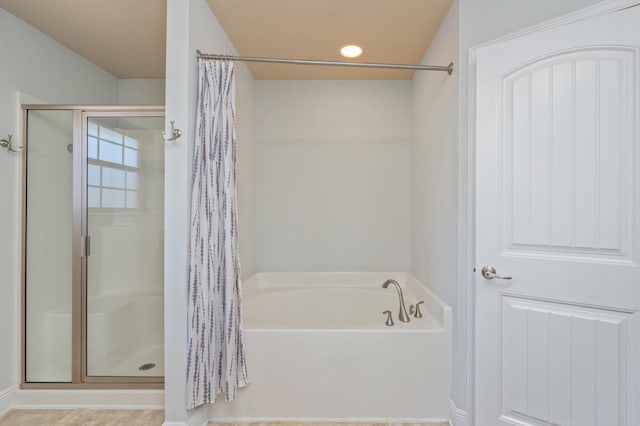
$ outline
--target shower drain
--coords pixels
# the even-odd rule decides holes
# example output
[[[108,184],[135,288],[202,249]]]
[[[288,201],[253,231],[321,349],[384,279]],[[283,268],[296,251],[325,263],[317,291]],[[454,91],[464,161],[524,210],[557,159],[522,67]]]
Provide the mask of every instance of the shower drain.
[[[142,371],[148,370],[153,368],[157,365],[154,363],[147,363],[142,365],[138,368],[141,372]]]

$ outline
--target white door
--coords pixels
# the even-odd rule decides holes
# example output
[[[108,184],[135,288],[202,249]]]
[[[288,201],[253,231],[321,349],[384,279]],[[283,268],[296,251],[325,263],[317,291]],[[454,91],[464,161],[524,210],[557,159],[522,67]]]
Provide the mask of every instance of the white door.
[[[476,385],[475,409],[477,426],[504,425],[549,425],[600,426],[639,425],[640,291],[640,7],[635,7],[477,49],[477,142]],[[485,279],[480,272],[483,266],[493,266],[499,275],[510,275],[512,279]]]

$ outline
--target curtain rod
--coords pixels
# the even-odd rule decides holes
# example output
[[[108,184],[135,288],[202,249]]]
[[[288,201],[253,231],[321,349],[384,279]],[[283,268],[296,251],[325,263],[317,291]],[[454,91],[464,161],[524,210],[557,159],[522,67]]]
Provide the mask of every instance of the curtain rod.
[[[254,62],[279,63],[284,64],[309,65],[336,66],[375,68],[398,69],[432,71],[444,71],[451,75],[453,71],[453,62],[446,66],[418,65],[377,63],[351,62],[329,61],[294,59],[269,58],[259,57],[251,57],[235,56],[216,54],[204,54],[197,50],[196,55],[197,59],[215,59],[235,61]]]

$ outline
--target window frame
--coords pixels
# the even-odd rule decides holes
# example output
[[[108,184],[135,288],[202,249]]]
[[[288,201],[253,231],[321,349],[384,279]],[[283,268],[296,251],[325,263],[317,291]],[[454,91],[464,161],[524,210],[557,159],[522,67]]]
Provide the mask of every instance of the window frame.
[[[85,121],[86,161],[85,173],[87,174],[86,185],[87,208],[93,211],[121,211],[134,212],[144,210],[140,196],[143,191],[141,187],[142,183],[139,177],[136,187],[128,187],[128,173],[135,172],[140,176],[143,169],[141,162],[141,148],[140,141],[124,133],[119,129],[112,128],[101,123],[91,122],[92,116],[87,116]],[[104,185],[104,168],[123,171],[123,186],[119,187]],[[119,163],[114,162],[100,158],[100,151],[103,143],[114,145],[121,150]],[[122,192],[123,206],[103,206],[103,193],[104,189]],[[99,167],[99,184],[90,183],[89,174],[89,169],[91,165]],[[126,149],[136,151],[136,166],[126,164]],[[119,136],[120,142],[101,137],[101,129],[105,129]],[[98,205],[91,205],[89,191],[92,187],[98,190]],[[128,196],[129,192],[134,192],[138,198],[135,206],[129,206]],[[90,138],[95,139],[95,157],[90,156]],[[134,146],[127,144],[127,138],[136,142]],[[95,134],[89,133],[92,125],[97,129]]]

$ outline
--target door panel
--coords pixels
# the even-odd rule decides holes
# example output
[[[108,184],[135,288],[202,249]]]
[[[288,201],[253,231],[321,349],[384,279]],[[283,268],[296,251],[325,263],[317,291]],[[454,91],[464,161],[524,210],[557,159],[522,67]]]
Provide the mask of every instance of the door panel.
[[[633,235],[634,205],[627,205],[632,196],[633,175],[625,161],[633,152],[633,121],[628,113],[633,103],[633,92],[629,90],[629,80],[634,71],[634,51],[617,49],[581,50],[577,53],[569,51],[527,66],[503,78],[504,106],[504,147],[506,172],[504,178],[507,187],[504,201],[505,249],[524,252],[539,251],[548,255],[587,255],[607,259],[631,259],[632,252],[627,236]]]
[[[502,299],[502,340],[500,373],[502,378],[500,394],[503,414],[515,418],[527,418],[535,424],[535,419],[563,425],[577,424],[581,425],[598,424],[618,425],[620,416],[618,404],[620,394],[619,389],[626,383],[628,359],[624,344],[630,337],[628,327],[629,313],[567,304],[505,295]],[[602,422],[593,422],[600,417]]]
[[[476,169],[477,173],[476,415],[477,425],[638,425],[638,360],[640,292],[640,171],[639,114],[640,6],[621,11],[477,49]],[[480,272],[484,265],[494,266],[498,274],[513,276],[512,280],[484,279]]]

